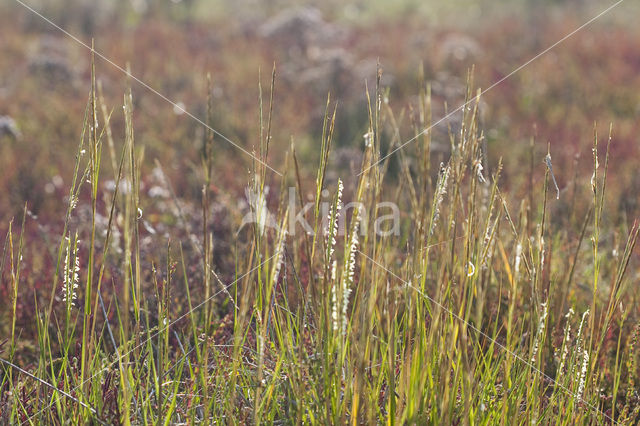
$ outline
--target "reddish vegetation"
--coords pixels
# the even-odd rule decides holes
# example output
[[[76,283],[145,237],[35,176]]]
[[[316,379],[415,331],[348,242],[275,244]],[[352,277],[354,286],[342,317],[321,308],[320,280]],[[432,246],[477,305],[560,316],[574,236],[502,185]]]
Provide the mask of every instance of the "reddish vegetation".
[[[258,72],[261,68],[264,96],[267,100],[271,66],[275,62],[277,71],[272,164],[278,166],[292,136],[300,155],[307,160],[315,158],[327,90],[339,104],[337,146],[359,146],[366,123],[365,77],[370,87],[374,86],[376,57],[384,72],[383,82],[390,85],[390,102],[399,112],[415,105],[420,64],[434,92],[434,122],[444,114],[444,101],[452,111],[463,99],[467,71],[473,64],[475,87],[487,88],[582,23],[567,15],[559,19],[531,18],[528,22],[512,16],[467,30],[432,27],[423,21],[408,19],[375,24],[375,30],[319,22],[338,34],[328,40],[312,41],[293,52],[289,38],[265,38],[258,25],[216,21],[214,32],[208,23],[171,21],[162,16],[149,16],[130,28],[119,21],[105,22],[95,29],[97,49],[120,66],[129,63],[133,74],[173,100],[183,102],[187,110],[202,118],[205,114],[207,71],[214,77],[215,128],[250,151],[257,144]],[[579,168],[589,174],[592,126],[597,120],[601,139],[605,139],[610,121],[614,123],[613,178],[619,184],[615,196],[631,218],[638,212],[636,190],[640,184],[631,169],[637,149],[640,73],[640,39],[635,29],[613,29],[594,23],[484,95],[484,123],[491,165],[504,157],[506,186],[523,185],[527,181],[520,172],[523,161],[528,163],[529,139],[535,135],[538,153],[544,152],[549,141],[561,188],[573,178],[573,156],[580,155]],[[18,19],[11,15],[3,15],[0,66],[1,113],[15,119],[23,133],[19,141],[4,137],[0,146],[0,231],[6,232],[9,218],[19,216],[25,201],[33,212],[63,212],[73,156],[79,137],[88,90],[89,52],[53,28],[35,24],[24,14]],[[158,159],[180,199],[188,200],[199,198],[198,174],[191,172],[198,159],[202,135],[199,125],[187,116],[175,114],[171,105],[134,83],[135,127],[138,142],[147,148],[142,181],[150,186],[153,159]],[[234,206],[248,177],[249,158],[218,137],[213,191],[224,205]],[[110,64],[98,61],[97,70],[108,105],[113,107],[112,125],[116,144],[121,144],[123,120],[119,107],[127,78]],[[38,219],[45,232],[58,230],[61,215],[46,214]],[[50,259],[37,269],[49,276]],[[53,176],[61,175],[63,185],[51,186]],[[33,277],[30,288],[40,288],[39,278]],[[162,221],[162,211],[149,220]],[[105,176],[113,175],[107,166]]]
[[[566,195],[551,214],[584,214],[587,208],[568,209],[570,186],[576,174],[586,183],[576,191],[586,194],[592,166],[591,153],[594,122],[601,140],[606,140],[610,122],[613,126],[609,198],[621,211],[612,221],[627,221],[639,214],[637,165],[640,104],[640,30],[633,28],[615,29],[594,23],[495,87],[491,86],[583,23],[567,13],[556,19],[504,17],[469,29],[435,27],[410,17],[360,28],[309,18],[327,39],[315,39],[306,33],[286,37],[258,23],[172,21],[161,15],[151,15],[130,26],[112,19],[95,25],[96,49],[119,65],[130,63],[131,73],[199,118],[206,117],[207,88],[206,73],[212,73],[215,128],[248,151],[257,149],[260,131],[258,123],[259,74],[266,111],[273,63],[276,67],[276,91],[270,164],[279,170],[292,139],[303,165],[303,180],[314,177],[327,91],[338,104],[335,151],[344,158],[333,158],[341,165],[358,156],[367,123],[365,80],[371,90],[375,85],[376,61],[383,70],[382,84],[389,87],[389,101],[406,133],[415,119],[421,70],[432,89],[435,121],[464,101],[468,70],[473,66],[473,87],[491,90],[483,96],[481,113],[488,150],[488,164],[493,167],[504,158],[503,186],[524,194],[529,188],[530,139],[535,137],[534,151],[541,161],[549,143],[558,184]],[[48,303],[74,158],[89,90],[89,55],[86,49],[54,29],[35,24],[24,13],[0,15],[0,114],[13,118],[22,133],[16,136],[0,131],[0,235],[5,236],[12,217],[14,233],[18,227],[25,202],[30,210],[24,235],[26,245],[17,310],[17,328],[22,330],[16,358],[23,365],[38,336],[33,321],[36,304]],[[134,82],[134,126],[138,145],[146,147],[142,175],[144,215],[148,228],[142,230],[144,272],[166,261],[166,240],[185,241],[203,228],[199,207],[201,190],[200,157],[204,131],[197,122]],[[250,167],[250,158],[217,136],[212,191],[214,206],[208,231],[215,236],[214,263],[225,283],[233,277],[234,265],[230,247]],[[111,122],[117,152],[125,136],[121,105],[127,77],[105,61],[97,61],[97,72],[107,104],[114,110]],[[220,308],[221,323],[214,338],[227,343],[234,325],[224,308]],[[73,223],[82,232],[90,228],[83,220],[90,216],[86,190]],[[154,198],[152,188],[174,191],[187,224],[176,219],[176,207],[170,193]],[[447,147],[446,121],[434,128],[434,144]],[[103,183],[114,177],[106,146],[103,155]],[[201,280],[200,265],[187,261],[191,280]],[[105,216],[111,193],[106,186],[98,210]],[[0,301],[9,300],[8,281],[0,277]],[[171,308],[180,313],[186,306],[179,289]],[[107,270],[104,282],[119,288],[118,275]],[[10,316],[10,306],[0,302],[0,319]],[[185,245],[185,257],[196,257],[197,247]],[[0,345],[10,325],[0,320]],[[606,338],[608,350],[618,336],[611,329]],[[158,161],[172,188],[166,186],[154,160]],[[105,382],[105,394],[116,391]],[[402,140],[409,140],[415,134],[403,133]],[[80,258],[86,258],[86,247],[81,247]],[[87,41],[91,34],[78,32]],[[406,152],[414,152],[416,142]],[[543,178],[537,171],[534,180]]]

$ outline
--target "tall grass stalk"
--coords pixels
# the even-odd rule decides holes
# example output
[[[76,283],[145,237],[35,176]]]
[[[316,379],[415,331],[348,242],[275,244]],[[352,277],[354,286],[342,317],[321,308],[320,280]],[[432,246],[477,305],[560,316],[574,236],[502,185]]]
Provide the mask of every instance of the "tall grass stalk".
[[[447,153],[434,151],[436,134],[422,132],[419,142],[385,158],[409,135],[430,127],[432,102],[428,83],[421,82],[410,122],[393,108],[379,68],[374,87],[365,86],[368,106],[360,171],[333,181],[331,158],[341,111],[327,98],[315,168],[309,173],[291,141],[282,181],[267,172],[267,161],[275,161],[276,72],[272,69],[268,102],[259,83],[256,155],[248,182],[255,221],[248,230],[233,233],[227,254],[215,251],[217,217],[212,207],[219,199],[213,188],[221,161],[212,131],[205,132],[196,182],[201,194],[200,207],[180,209],[181,198],[170,186],[180,231],[186,231],[189,244],[166,241],[160,261],[145,250],[143,220],[144,149],[135,142],[132,88],[125,92],[122,152],[116,157],[118,138],[92,62],[91,89],[79,142],[49,301],[35,297],[38,352],[33,364],[21,365],[26,351],[20,344],[20,297],[24,297],[22,253],[29,253],[25,212],[16,250],[14,224],[9,226],[0,272],[10,291],[8,355],[3,357],[1,422],[62,424],[66,418],[79,423],[164,424],[197,423],[394,424],[637,423],[638,406],[635,395],[638,328],[630,272],[636,267],[635,248],[640,226],[614,225],[605,207],[611,131],[603,173],[599,169],[597,135],[593,142],[593,176],[587,201],[579,189],[589,180],[575,173],[570,206],[589,205],[582,211],[559,214],[566,204],[547,193],[563,194],[562,177],[551,170],[551,143],[542,157],[533,138],[528,151],[529,169],[503,190],[502,163],[489,153],[480,117],[482,104],[470,72],[464,105],[450,125]],[[374,232],[385,199],[398,205],[398,232],[385,235]],[[104,198],[100,183],[103,140],[107,140],[116,185],[112,195]],[[207,77],[206,109],[209,127],[215,117],[211,78]],[[289,228],[297,216],[299,208],[312,231]],[[74,216],[78,205],[90,212],[90,224],[79,224]],[[98,215],[104,210],[108,216],[106,233],[99,232]],[[77,280],[79,309],[74,306],[73,291]],[[291,204],[289,184],[298,189]],[[591,235],[590,251],[581,243]],[[361,207],[347,209],[349,199]]]

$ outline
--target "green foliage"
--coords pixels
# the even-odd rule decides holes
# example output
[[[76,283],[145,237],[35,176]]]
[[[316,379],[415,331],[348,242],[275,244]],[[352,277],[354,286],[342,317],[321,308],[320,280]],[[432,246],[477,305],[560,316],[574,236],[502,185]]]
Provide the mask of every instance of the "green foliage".
[[[480,95],[469,72],[460,112],[442,143],[432,126],[434,102],[427,72],[422,70],[409,121],[394,105],[379,68],[373,85],[366,88],[366,105],[362,114],[365,139],[356,173],[335,178],[332,153],[344,146],[335,140],[343,115],[329,95],[316,134],[311,134],[301,162],[294,139],[286,153],[274,152],[278,108],[277,68],[271,72],[267,91],[259,76],[257,124],[245,123],[244,130],[257,140],[247,179],[212,129],[223,105],[216,105],[213,76],[206,79],[206,113],[189,179],[182,179],[177,191],[164,176],[163,159],[155,159],[156,182],[145,178],[145,133],[136,128],[139,104],[127,81],[123,102],[108,103],[91,59],[90,88],[75,152],[74,162],[62,212],[45,212],[38,218],[25,206],[20,227],[9,224],[0,261],[2,304],[0,308],[0,423],[67,424],[291,423],[296,424],[484,424],[509,423],[578,424],[637,423],[640,407],[637,395],[637,342],[640,331],[632,274],[638,266],[634,251],[640,228],[610,205],[609,191],[624,192],[609,182],[615,144],[611,126],[605,145],[597,128],[592,130],[592,154],[588,178],[577,173],[568,183],[557,179],[559,167],[551,144],[541,153],[534,141],[510,152],[493,152],[500,143],[487,147]],[[260,220],[238,231],[241,217],[219,214],[221,204],[238,206],[231,190],[225,193],[221,170],[234,170],[233,180],[252,189],[256,218],[269,206],[277,227],[260,227]],[[379,201],[393,201],[400,211],[400,235],[379,236],[373,228]],[[312,207],[303,215],[313,232],[287,233],[290,218],[289,187],[296,188],[298,209],[309,200]],[[515,153],[524,163],[505,180],[502,160],[488,159]],[[43,228],[43,215],[60,216],[60,231]],[[40,273],[48,280],[37,288],[24,288],[30,274]],[[142,188],[155,183],[165,195],[158,201]],[[365,206],[362,213],[341,208],[348,198]],[[45,237],[44,247],[31,233],[34,227]],[[21,322],[25,312],[31,312],[33,325]],[[525,110],[539,103],[529,100],[519,106]],[[280,162],[282,177],[269,169]],[[337,235],[339,220],[344,226],[344,235]],[[194,197],[183,196],[190,184]]]

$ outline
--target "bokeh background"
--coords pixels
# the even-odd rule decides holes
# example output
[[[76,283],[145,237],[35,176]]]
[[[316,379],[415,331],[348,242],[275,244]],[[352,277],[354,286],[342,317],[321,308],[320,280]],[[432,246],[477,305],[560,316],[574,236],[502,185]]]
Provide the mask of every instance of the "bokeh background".
[[[24,0],[26,4],[88,45],[93,39],[97,51],[179,105],[172,105],[132,80],[108,62],[97,57],[96,71],[110,123],[116,153],[124,144],[123,96],[129,83],[133,90],[136,145],[145,149],[140,176],[145,225],[142,249],[149,260],[161,262],[167,237],[187,241],[193,229],[200,230],[201,154],[205,133],[203,126],[182,112],[181,108],[205,120],[209,95],[213,101],[213,127],[248,151],[259,150],[259,91],[268,105],[273,66],[276,70],[270,166],[281,170],[291,143],[297,148],[303,180],[315,178],[327,94],[337,106],[336,130],[329,175],[352,185],[364,146],[363,136],[368,125],[367,90],[375,90],[377,70],[382,70],[381,85],[401,130],[400,140],[409,140],[422,129],[417,121],[420,92],[430,88],[434,123],[461,105],[470,84],[473,90],[488,88],[615,3],[599,1],[381,1],[328,1],[318,2],[227,0],[212,1],[78,0],[48,1]],[[561,195],[552,215],[584,215],[578,200],[589,200],[594,126],[603,142],[614,124],[607,200],[613,211],[608,220],[628,223],[637,216],[640,178],[637,172],[640,122],[640,30],[636,23],[640,5],[626,0],[483,95],[480,107],[489,175],[503,161],[501,184],[516,199],[544,177],[543,159],[549,147]],[[62,231],[70,182],[90,87],[90,51],[15,0],[0,3],[0,236],[5,234],[13,217],[16,230],[26,202],[29,212],[24,237],[43,244],[30,244],[26,251],[20,311],[28,324],[34,303],[31,292],[47,289],[55,262],[54,243]],[[214,155],[213,204],[216,269],[232,275],[234,260],[229,253],[239,221],[248,210],[244,192],[251,175],[251,158],[217,136]],[[445,161],[449,151],[449,132],[457,129],[460,114],[454,114],[433,128],[434,159]],[[98,209],[104,231],[115,174],[105,145],[101,190],[105,199]],[[81,201],[72,225],[80,230],[91,218],[88,203]],[[396,162],[392,158],[388,180],[393,185]],[[403,151],[409,157],[417,150],[418,141]],[[269,184],[277,187],[281,182],[271,173]],[[178,220],[177,208],[191,223]],[[383,145],[393,139],[386,128]],[[209,91],[206,74],[211,74],[212,84]],[[554,226],[572,223],[558,220]]]
[[[431,86],[434,122],[460,105],[465,95],[469,70],[473,69],[473,88],[486,89],[614,3],[597,1],[335,1],[313,2],[273,1],[99,1],[30,1],[25,3],[89,45],[94,38],[96,49],[121,67],[129,66],[133,74],[198,117],[206,118],[207,72],[212,74],[215,121],[212,126],[249,151],[257,145],[259,82],[267,100],[272,68],[277,67],[271,165],[278,169],[292,140],[304,162],[314,166],[328,92],[338,104],[335,159],[337,167],[345,167],[361,153],[368,116],[365,87],[374,88],[377,62],[383,71],[382,81],[407,140],[414,135],[412,126],[421,80]],[[515,185],[532,136],[542,152],[549,142],[561,188],[574,176],[574,156],[582,157],[577,163],[589,169],[594,123],[605,140],[610,123],[614,123],[613,171],[620,188],[629,188],[628,208],[635,208],[636,173],[632,173],[637,152],[640,111],[640,33],[635,22],[639,6],[627,0],[483,95],[482,112],[489,164],[495,165],[501,156],[506,164],[505,185]],[[80,135],[89,88],[90,60],[89,51],[16,1],[5,1],[0,8],[0,136],[0,229],[29,201],[33,212],[60,208]],[[199,195],[194,169],[203,137],[203,126],[133,81],[136,139],[146,150],[143,179],[151,179],[157,158],[182,197]],[[243,193],[242,172],[250,170],[250,157],[218,138],[216,157],[216,179],[233,196]],[[99,58],[96,65],[106,103],[114,111],[111,122],[116,143],[123,140],[122,96],[127,85],[126,75]],[[434,128],[435,148],[448,149],[448,125],[455,126],[456,114]]]

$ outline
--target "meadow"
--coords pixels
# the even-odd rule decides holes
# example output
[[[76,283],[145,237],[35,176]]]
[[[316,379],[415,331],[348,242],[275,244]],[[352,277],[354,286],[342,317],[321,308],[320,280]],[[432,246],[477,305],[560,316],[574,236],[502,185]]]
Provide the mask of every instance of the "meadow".
[[[312,7],[293,2],[171,1],[68,2],[8,2],[0,10],[0,424],[637,424],[640,412],[638,353],[640,313],[635,290],[639,279],[637,162],[640,107],[640,31],[630,18],[639,8],[629,3],[577,1],[453,2],[445,6],[432,2],[330,2]]]

